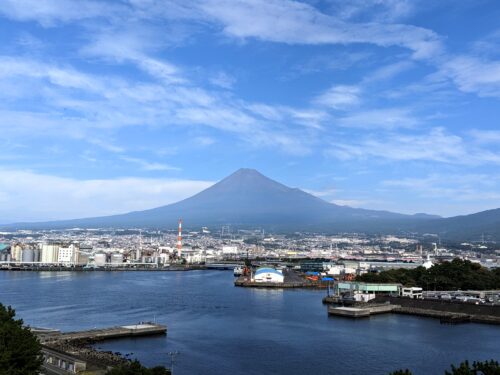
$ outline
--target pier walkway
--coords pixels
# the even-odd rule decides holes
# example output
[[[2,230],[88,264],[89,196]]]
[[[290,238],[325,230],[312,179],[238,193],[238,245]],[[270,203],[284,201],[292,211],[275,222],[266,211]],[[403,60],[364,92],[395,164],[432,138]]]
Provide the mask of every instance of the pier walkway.
[[[391,312],[396,309],[401,307],[397,305],[385,304],[374,305],[376,304],[367,304],[363,307],[347,307],[341,306],[339,307],[329,306],[328,311],[328,315],[334,315],[353,318],[369,317],[370,315],[387,313]]]
[[[94,341],[100,341],[117,338],[137,336],[146,336],[164,334],[167,332],[167,326],[153,323],[141,323],[141,324],[121,326],[111,327],[109,328],[95,329],[73,332],[36,332],[42,342],[53,341],[86,339]]]
[[[108,352],[99,352],[90,345],[95,342],[126,337],[134,337],[166,334],[168,328],[164,325],[147,322],[131,325],[117,326],[108,328],[94,329],[72,332],[61,332],[58,330],[43,328],[30,328],[33,333],[38,337],[42,345],[43,362],[42,366],[44,374],[51,375],[70,375],[79,373],[83,373],[97,375],[104,375],[108,369],[115,366],[126,362],[126,360],[119,355]]]

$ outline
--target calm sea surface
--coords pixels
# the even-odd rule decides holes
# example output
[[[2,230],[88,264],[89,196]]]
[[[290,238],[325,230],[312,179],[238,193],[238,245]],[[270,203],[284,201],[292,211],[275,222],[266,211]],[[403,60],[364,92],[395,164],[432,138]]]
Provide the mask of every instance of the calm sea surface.
[[[14,306],[18,315],[30,325],[71,330],[136,323],[140,321],[155,320],[168,326],[168,335],[151,338],[125,339],[98,344],[101,349],[131,353],[147,365],[170,365],[168,352],[179,351],[175,367],[175,374],[301,374],[385,374],[400,368],[410,368],[416,374],[443,374],[450,364],[466,359],[473,360],[500,359],[500,327],[475,324],[453,326],[440,324],[438,320],[396,315],[383,315],[357,321],[340,318],[329,318],[321,301],[324,291],[244,289],[234,287],[232,272],[216,271],[193,271],[189,272],[56,272],[0,272],[0,303]]]

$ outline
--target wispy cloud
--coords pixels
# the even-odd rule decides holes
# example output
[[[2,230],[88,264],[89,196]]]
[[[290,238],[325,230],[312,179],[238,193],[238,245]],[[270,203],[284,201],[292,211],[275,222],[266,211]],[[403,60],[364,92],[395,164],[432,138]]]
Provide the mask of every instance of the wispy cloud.
[[[48,131],[81,139],[87,138],[90,143],[96,144],[113,152],[120,152],[118,147],[95,140],[89,129],[95,128],[110,129],[131,126],[151,126],[161,123],[175,125],[206,126],[232,133],[255,146],[266,147],[276,145],[286,152],[293,153],[301,153],[307,151],[306,136],[296,136],[294,130],[282,126],[271,118],[262,119],[263,112],[255,113],[259,105],[225,97],[197,86],[183,78],[175,79],[169,76],[178,70],[177,68],[164,73],[154,70],[146,72],[161,80],[167,79],[170,88],[165,88],[162,83],[131,82],[113,77],[87,74],[70,67],[63,68],[38,61],[5,57],[0,59],[0,67],[4,68],[0,76],[8,80],[13,77],[33,79],[37,81],[36,90],[30,89],[29,95],[37,95],[46,106],[37,113],[17,112],[0,112],[0,126],[6,126],[12,131],[33,134],[33,130],[44,134]],[[266,106],[284,119],[291,120],[299,126],[298,133],[304,123],[314,125],[318,120],[311,112],[285,107]],[[16,122],[17,128],[10,127],[12,122]],[[166,64],[162,62],[158,68]]]
[[[469,165],[500,164],[500,153],[480,149],[466,143],[461,136],[447,133],[443,128],[434,128],[428,133],[416,135],[392,134],[380,135],[376,138],[372,137],[365,137],[359,141],[335,143],[326,153],[342,160],[376,158],[381,160],[396,161],[428,161],[461,165]]]
[[[349,115],[347,115],[338,119],[339,124],[346,127],[369,129],[385,129],[408,128],[416,125],[419,121],[416,116],[412,114],[410,110],[406,108],[385,108],[387,109],[366,110],[362,110]]]
[[[328,44],[369,43],[384,47],[393,46],[401,46],[414,51],[414,57],[427,57],[440,51],[442,47],[439,36],[430,30],[409,25],[368,22],[364,23],[347,22],[343,20],[320,12],[315,8],[307,4],[294,1],[261,0],[241,1],[221,1],[209,0],[202,3],[201,8],[210,16],[222,23],[224,33],[230,36],[238,38],[254,38],[266,41],[296,44]]]
[[[197,193],[214,183],[210,181],[171,179],[137,178],[98,179],[81,180],[36,173],[26,170],[20,170],[0,169],[3,177],[0,183],[0,215],[2,222],[12,222],[20,220],[36,220],[61,219],[115,214],[156,207],[181,200]]]
[[[180,168],[172,166],[168,164],[155,162],[152,162],[139,158],[127,156],[121,156],[120,159],[127,162],[136,164],[140,166],[142,170],[149,171],[165,171],[169,170],[172,171],[176,171],[180,170]]]
[[[499,144],[500,146],[500,130],[482,130],[474,129],[476,130],[471,130],[469,133],[476,142],[483,144]]]
[[[350,85],[337,85],[332,87],[323,93],[314,100],[315,103],[333,109],[343,109],[351,107],[359,104],[360,100],[360,95],[361,91],[359,87]]]
[[[218,72],[209,79],[210,83],[216,86],[218,86],[225,89],[231,89],[237,80],[233,77],[224,72]]]
[[[77,7],[72,0],[46,0],[42,1],[34,0],[5,0],[0,3],[0,12],[13,19],[21,21],[36,21],[46,27],[50,27],[59,22],[79,21],[96,17],[110,17],[118,11],[126,9],[123,5],[90,0],[80,0]]]
[[[318,173],[318,168],[347,175],[354,170],[370,170],[370,178],[390,173],[392,167],[407,178],[413,165],[439,169],[456,168],[496,172],[500,164],[500,136],[494,126],[495,102],[500,96],[500,74],[497,31],[464,44],[452,30],[440,23],[441,36],[431,29],[415,25],[431,25],[415,17],[421,9],[430,14],[429,5],[407,0],[333,0],[326,2],[282,0],[137,0],[113,2],[93,0],[48,0],[0,1],[0,18],[10,28],[0,58],[0,123],[1,161],[34,168],[41,157],[54,167],[59,161],[49,152],[58,148],[75,163],[83,163],[85,177],[117,160],[139,175],[177,169],[165,161],[174,153],[183,158],[191,146],[198,159],[223,151],[235,162],[266,157],[266,163],[291,165]],[[352,205],[377,201],[369,195],[322,196]],[[5,142],[29,144],[20,151],[5,147]],[[355,168],[343,171],[344,163],[332,163],[333,157]],[[493,197],[494,188],[483,186],[483,191]],[[123,171],[118,164],[113,176]],[[475,130],[469,131],[471,117]]]
[[[460,90],[469,93],[473,93],[487,97],[500,97],[500,62],[472,56],[462,55],[458,55],[450,58],[441,65],[440,73],[450,78]]]
[[[387,80],[392,78],[414,67],[415,67],[415,63],[409,60],[398,61],[398,62],[383,66],[370,73],[370,74],[363,79],[364,84],[377,82],[378,81]]]
[[[494,176],[482,174],[454,174],[447,173],[443,174],[433,174],[420,178],[405,178],[397,180],[386,180],[382,182],[382,186],[393,188],[403,188],[418,193],[421,197],[428,198],[448,199],[454,201],[489,201],[495,203],[490,207],[497,207],[500,199],[499,184],[500,186],[500,179]]]
[[[390,22],[399,21],[415,13],[417,9],[415,1],[407,0],[352,0],[348,2],[340,0],[330,0],[329,3],[333,13],[338,14],[343,19],[354,20],[362,19],[368,17],[372,20]]]

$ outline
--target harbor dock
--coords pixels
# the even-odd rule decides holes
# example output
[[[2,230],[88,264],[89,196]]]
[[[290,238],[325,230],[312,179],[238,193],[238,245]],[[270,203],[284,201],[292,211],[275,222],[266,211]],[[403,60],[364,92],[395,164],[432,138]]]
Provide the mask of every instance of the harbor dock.
[[[240,276],[234,281],[234,285],[240,287],[263,288],[271,288],[282,289],[299,288],[322,289],[326,289],[328,285],[328,282],[317,281],[313,281],[309,280],[301,275],[297,272],[293,270],[284,269],[283,272],[284,277],[283,282],[268,282],[256,281],[252,279],[248,276]]]
[[[99,341],[127,337],[147,336],[165,334],[167,331],[167,327],[163,325],[151,323],[142,323],[133,325],[119,326],[107,328],[86,330],[82,331],[60,333],[62,332],[40,332],[36,334],[42,342],[68,340],[83,340]]]
[[[391,312],[396,309],[401,307],[397,305],[387,304],[367,304],[363,306],[354,307],[338,306],[328,306],[328,314],[333,315],[353,318],[357,318],[368,317],[371,315],[387,313]]]
[[[323,303],[329,304],[328,309],[328,314],[331,315],[355,318],[368,317],[375,314],[390,313],[427,317],[439,319],[441,323],[448,324],[457,324],[470,322],[492,324],[500,324],[500,305],[479,305],[446,301],[440,301],[387,296],[378,296],[369,302],[356,302],[348,301],[344,303],[341,298],[334,296],[328,296],[323,299]]]
[[[61,332],[57,330],[42,328],[30,328],[33,333],[37,336],[42,346],[42,352],[44,359],[42,366],[44,374],[53,375],[61,375],[85,372],[91,373],[95,375],[103,375],[111,368],[120,364],[126,363],[126,359],[116,353],[98,351],[91,346],[95,343],[106,340],[128,337],[140,337],[156,335],[163,335],[167,333],[167,326],[148,322],[143,322],[138,324],[118,326],[98,329],[93,329],[71,332]]]

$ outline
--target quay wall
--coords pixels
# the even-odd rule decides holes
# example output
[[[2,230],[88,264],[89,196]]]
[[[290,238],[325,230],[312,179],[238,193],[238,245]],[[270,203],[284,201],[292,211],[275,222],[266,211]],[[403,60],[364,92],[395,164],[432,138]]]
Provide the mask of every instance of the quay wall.
[[[86,268],[82,266],[74,266],[70,267],[64,266],[15,266],[8,268],[0,268],[0,271],[6,271],[17,272],[21,271],[44,272],[59,272],[63,271],[72,272],[117,272],[126,271],[130,272],[139,271],[160,272],[171,271],[180,271],[203,270],[207,270],[206,266],[179,266],[159,267],[151,266],[144,267],[118,266],[108,266],[92,268]]]
[[[465,314],[477,316],[479,315],[492,316],[496,317],[500,319],[500,305],[477,305],[473,304],[439,300],[414,299],[388,296],[378,296],[373,301],[377,303],[388,302],[395,305],[399,305],[405,308],[424,309],[429,310],[442,311],[461,314]]]

